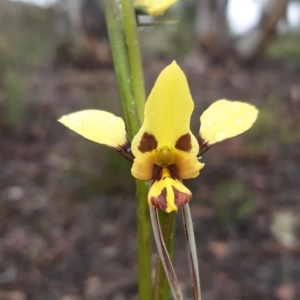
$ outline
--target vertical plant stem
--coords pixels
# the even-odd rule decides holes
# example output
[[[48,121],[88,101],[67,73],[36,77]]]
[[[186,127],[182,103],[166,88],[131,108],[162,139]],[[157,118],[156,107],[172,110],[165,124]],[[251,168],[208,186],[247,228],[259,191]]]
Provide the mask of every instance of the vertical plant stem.
[[[151,237],[152,233],[151,228],[151,223],[149,211],[149,207],[147,201],[147,196],[149,187],[145,181],[136,180],[137,196],[137,231],[138,249],[137,247],[138,255],[138,289],[139,299],[152,300],[152,292],[151,261],[151,256],[152,252],[151,245]]]
[[[130,139],[138,132],[142,122],[145,99],[144,83],[143,79],[141,58],[139,52],[139,46],[137,38],[136,25],[129,20],[133,10],[132,6],[125,6],[127,12],[123,14],[123,19],[116,0],[104,0],[104,5],[111,48],[117,80],[121,96],[126,125]],[[148,187],[146,183],[136,179],[137,197],[137,224],[138,254],[138,277],[139,299],[148,300],[152,299],[151,261],[151,225],[147,201]],[[126,26],[126,41],[125,39],[123,29]],[[128,4],[132,2],[127,0]]]
[[[137,132],[139,130],[140,124],[138,116],[133,92],[132,87],[131,77],[128,61],[126,46],[123,31],[123,26],[121,13],[118,5],[115,0],[104,0],[104,4],[106,20],[111,49],[117,81],[120,94],[121,98],[125,121],[128,134],[131,139]]]
[[[139,299],[152,299],[151,259],[151,226],[148,203],[147,202],[148,187],[145,182],[137,180],[136,182],[137,192],[137,225],[138,247],[138,275]],[[125,38],[128,54],[130,74],[130,79],[132,83],[133,94],[139,121],[142,125],[144,115],[145,93],[144,81],[141,56],[138,38],[136,19],[132,1],[125,0],[121,0],[121,6]]]
[[[166,247],[171,259],[173,258],[174,248],[174,241],[175,225],[176,213],[166,213],[162,211],[158,211],[162,232],[163,237]],[[156,265],[155,280],[154,289],[153,300],[169,300],[171,292],[169,284],[165,272],[162,262],[159,256],[157,258]]]
[[[125,0],[121,0],[123,20],[126,43],[128,50],[129,65],[131,72],[133,89],[138,113],[141,123],[143,119],[145,96],[145,89],[144,85],[142,64],[138,39],[136,16],[134,10],[132,1]],[[154,293],[153,300],[168,300],[170,297],[170,288],[161,259],[158,256],[156,267],[156,274],[154,288]],[[165,245],[168,252],[171,257],[173,256],[175,220],[176,213],[168,214],[163,212],[159,212],[161,228],[162,228],[162,233]],[[141,221],[141,226],[145,227],[145,215],[138,212],[138,225]],[[148,206],[147,202],[145,201],[139,203],[140,209],[146,212],[149,208],[145,208],[144,205]]]
[[[136,106],[140,122],[142,123],[143,119],[145,98],[145,89],[144,84],[142,63],[138,38],[137,26],[136,17],[133,5],[133,1],[121,0],[124,30],[126,42],[128,53],[129,65],[131,73],[131,77]]]

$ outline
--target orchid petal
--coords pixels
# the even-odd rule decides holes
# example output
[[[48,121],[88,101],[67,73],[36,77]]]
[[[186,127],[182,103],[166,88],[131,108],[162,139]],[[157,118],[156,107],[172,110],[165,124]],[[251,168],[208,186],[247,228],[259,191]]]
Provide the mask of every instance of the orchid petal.
[[[255,106],[245,103],[237,101],[230,101],[223,99],[215,102],[204,112],[200,118],[201,125],[200,128],[200,136],[204,141],[204,143],[211,145],[229,138],[233,137],[242,133],[249,129],[252,126],[256,119],[258,114],[258,111]]]
[[[127,139],[124,122],[122,118],[118,117],[111,113],[105,111],[95,110],[83,110],[66,115],[61,117],[58,121],[70,129],[90,140],[117,149],[126,144]]]
[[[174,148],[197,155],[199,147],[196,139],[190,130],[190,119],[194,106],[185,75],[175,62],[173,62],[161,72],[153,88],[145,105],[144,122],[141,128],[132,141],[132,152],[137,157],[146,152],[165,146]]]
[[[161,15],[179,0],[137,0],[135,4],[135,8],[139,10],[140,9],[146,12],[147,14],[155,16]]]
[[[152,179],[153,169],[154,163],[155,151],[151,152],[149,152],[135,158],[131,170],[132,176],[138,179],[143,180],[150,180]]]
[[[206,165],[203,163],[199,162],[197,157],[189,153],[182,151],[177,150],[176,153],[175,157],[176,159],[175,163],[178,174],[177,174],[179,178],[184,179],[194,178],[198,176],[200,172],[200,170]]]

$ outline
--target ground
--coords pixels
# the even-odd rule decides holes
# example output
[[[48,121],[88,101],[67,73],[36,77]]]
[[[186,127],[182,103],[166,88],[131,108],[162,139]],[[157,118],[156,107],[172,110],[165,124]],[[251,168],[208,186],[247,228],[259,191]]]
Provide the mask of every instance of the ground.
[[[32,300],[57,299],[137,299],[136,270],[136,238],[134,182],[130,175],[130,164],[112,151],[83,139],[71,133],[55,120],[63,114],[88,107],[107,109],[117,114],[121,113],[113,69],[108,68],[89,71],[77,69],[71,66],[58,67],[50,63],[31,70],[24,70],[22,97],[24,102],[22,126],[19,130],[9,128],[2,113],[0,185],[1,208],[0,237],[1,256],[0,267],[0,299],[28,299]],[[204,300],[240,299],[244,300],[265,299],[291,300],[300,298],[299,280],[300,275],[299,211],[300,141],[298,116],[300,112],[300,65],[269,62],[263,62],[249,69],[234,68],[226,69],[212,68],[202,74],[184,67],[195,103],[192,128],[197,132],[200,112],[216,99],[223,98],[238,99],[251,102],[260,109],[260,117],[254,128],[243,136],[215,146],[204,155],[203,160],[206,164],[200,177],[187,183],[193,193],[191,204],[200,263],[201,282]],[[185,294],[189,295],[189,274],[180,214],[178,214],[176,237],[175,266]],[[150,59],[144,62],[148,91],[161,69],[169,62]]]

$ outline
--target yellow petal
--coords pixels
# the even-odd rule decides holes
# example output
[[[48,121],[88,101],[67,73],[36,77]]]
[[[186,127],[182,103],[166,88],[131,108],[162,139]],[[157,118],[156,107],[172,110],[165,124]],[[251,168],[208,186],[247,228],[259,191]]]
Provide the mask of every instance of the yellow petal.
[[[95,110],[83,110],[66,115],[61,117],[58,121],[70,129],[81,135],[86,138],[95,142],[109,146],[113,148],[118,148],[121,146],[125,145],[127,140],[124,122],[122,118],[118,117],[111,113],[105,111]]]
[[[135,8],[145,10],[147,14],[155,16],[161,15],[168,9],[178,1],[179,0],[137,0],[135,4]]]
[[[177,174],[179,178],[184,179],[194,178],[198,176],[200,172],[200,170],[206,165],[203,163],[199,162],[197,157],[196,156],[186,152],[177,150],[175,156],[176,163],[175,161],[175,163],[178,174]]]
[[[230,101],[223,99],[215,102],[204,112],[200,118],[201,125],[200,128],[200,135],[202,139],[210,145],[235,136],[240,134],[247,130],[252,126],[256,119],[258,114],[258,111],[255,106],[245,103],[237,101]]]
[[[168,146],[192,153],[196,155],[198,153],[199,147],[196,139],[190,131],[190,120],[194,105],[184,73],[174,61],[161,72],[150,94],[145,106],[144,118],[144,122],[138,133],[134,138],[132,142],[132,152],[136,157],[145,152],[154,150],[163,146]],[[149,143],[144,143],[147,139]]]
[[[190,200],[193,194],[182,184],[182,182],[176,179],[172,178],[170,171],[166,168],[162,168],[161,175],[159,180],[155,180],[150,188],[148,196],[148,203],[154,207],[159,208],[169,213],[173,211],[176,211]]]
[[[135,158],[131,170],[132,176],[138,179],[143,180],[150,180],[152,179],[153,169],[154,163],[155,151],[151,151],[153,152],[148,152]]]

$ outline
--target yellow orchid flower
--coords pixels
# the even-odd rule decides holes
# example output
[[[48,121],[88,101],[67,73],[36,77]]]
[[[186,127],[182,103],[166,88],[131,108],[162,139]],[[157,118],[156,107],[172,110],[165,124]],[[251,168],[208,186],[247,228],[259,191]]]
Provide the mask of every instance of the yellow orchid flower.
[[[137,0],[135,3],[135,7],[137,10],[141,10],[143,12],[147,13],[148,15],[157,16],[164,14],[166,10],[167,10],[179,0]]]
[[[237,135],[249,129],[257,118],[258,110],[252,105],[237,101],[219,100],[212,104],[200,117],[201,125],[198,139],[190,132],[190,120],[194,105],[184,73],[174,61],[161,72],[153,88],[145,105],[144,120],[142,127],[132,140],[131,147],[126,135],[124,123],[122,119],[108,112],[96,110],[86,110],[70,114],[59,119],[61,123],[88,139],[108,146],[116,150],[127,158],[133,161],[131,172],[134,177],[141,180],[146,180],[151,182],[148,198],[148,203],[167,212],[176,211],[191,199],[192,193],[183,185],[182,179],[196,178],[204,166],[199,160],[199,156],[214,144],[223,140]]]

